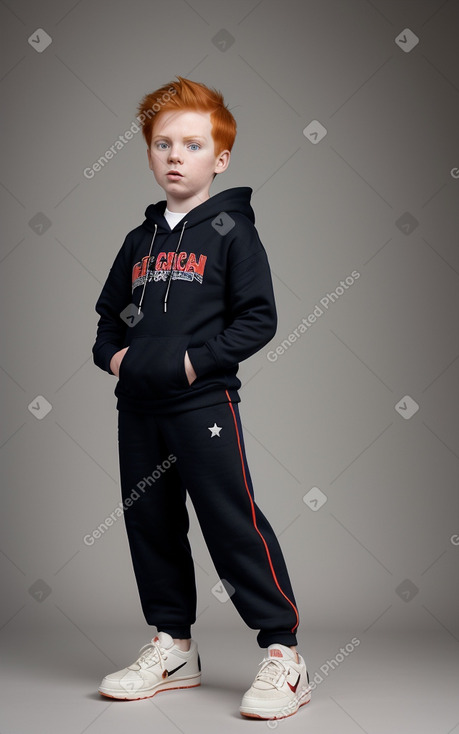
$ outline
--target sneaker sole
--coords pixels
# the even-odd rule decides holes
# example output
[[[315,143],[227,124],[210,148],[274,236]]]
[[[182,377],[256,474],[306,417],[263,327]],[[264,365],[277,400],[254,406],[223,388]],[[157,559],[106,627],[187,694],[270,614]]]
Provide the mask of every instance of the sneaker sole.
[[[279,713],[273,712],[264,712],[259,709],[252,708],[252,711],[248,706],[244,711],[241,707],[240,711],[241,715],[248,718],[253,718],[265,720],[276,720],[280,719],[287,718],[294,715],[298,712],[301,707],[309,703],[311,699],[311,695],[309,692],[307,700],[302,700],[296,709],[290,713],[282,713],[282,709]]]
[[[131,701],[136,700],[141,700],[155,696],[157,693],[169,690],[184,689],[198,687],[201,685],[201,676],[199,675],[188,678],[178,679],[173,679],[164,683],[159,683],[154,688],[139,692],[139,694],[135,693],[124,692],[99,689],[98,692],[103,696],[119,700],[127,700]]]

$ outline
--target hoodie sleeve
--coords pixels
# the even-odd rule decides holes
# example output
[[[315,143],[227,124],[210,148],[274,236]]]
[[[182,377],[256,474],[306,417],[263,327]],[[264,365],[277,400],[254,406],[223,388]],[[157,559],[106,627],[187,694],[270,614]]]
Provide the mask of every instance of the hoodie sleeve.
[[[230,323],[220,334],[207,340],[202,346],[188,348],[189,358],[198,377],[205,375],[216,370],[223,370],[231,368],[254,354],[272,339],[275,334],[277,326],[277,316],[270,269],[266,253],[254,227],[249,241],[239,241],[233,248],[240,253],[243,249],[244,255],[242,260],[234,256],[230,262],[227,277],[227,307],[230,313]]]
[[[120,314],[132,300],[131,291],[131,275],[130,260],[128,255],[127,237],[116,257],[95,307],[96,312],[101,316],[98,322],[96,340],[92,349],[94,362],[97,366],[111,374],[110,363],[112,356],[123,347],[127,328],[127,324],[121,319]]]

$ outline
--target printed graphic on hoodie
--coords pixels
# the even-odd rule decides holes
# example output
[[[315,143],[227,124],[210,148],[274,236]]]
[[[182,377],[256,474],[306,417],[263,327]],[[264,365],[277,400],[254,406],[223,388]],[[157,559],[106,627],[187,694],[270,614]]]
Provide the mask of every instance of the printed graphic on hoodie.
[[[196,280],[199,284],[203,283],[204,274],[207,258],[207,256],[201,254],[198,258],[194,252],[189,253],[182,251],[178,253],[173,252],[161,252],[156,255],[149,256],[147,255],[134,265],[132,272],[132,291],[146,282],[168,281],[172,268],[172,280],[182,280],[190,282]]]

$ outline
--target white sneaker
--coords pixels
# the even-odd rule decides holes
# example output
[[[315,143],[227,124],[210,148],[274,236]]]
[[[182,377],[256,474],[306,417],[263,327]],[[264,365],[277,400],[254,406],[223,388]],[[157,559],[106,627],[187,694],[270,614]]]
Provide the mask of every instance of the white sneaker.
[[[299,662],[295,661],[295,653],[288,647],[281,644],[273,644],[268,647],[268,655],[260,664],[260,668],[250,689],[244,694],[240,708],[240,712],[243,716],[264,719],[278,719],[290,716],[297,712],[300,707],[310,701],[311,693],[305,660],[298,654]]]
[[[157,636],[152,639],[150,643],[141,648],[139,657],[136,662],[126,668],[105,677],[100,686],[99,691],[102,695],[118,699],[137,700],[151,697],[160,691],[182,688],[189,688],[199,686],[201,682],[201,666],[196,642],[191,640],[190,651],[182,651],[175,645],[171,636],[164,632],[159,632]]]

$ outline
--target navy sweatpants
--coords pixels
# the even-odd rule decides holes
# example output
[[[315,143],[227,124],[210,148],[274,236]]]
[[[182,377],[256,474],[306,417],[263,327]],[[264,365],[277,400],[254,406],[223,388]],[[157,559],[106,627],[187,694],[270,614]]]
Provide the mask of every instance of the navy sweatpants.
[[[197,599],[193,558],[188,538],[189,520],[186,504],[187,491],[192,502],[206,543],[217,572],[240,615],[250,628],[259,630],[257,641],[261,648],[276,642],[291,645],[297,644],[296,631],[299,621],[297,608],[281,549],[271,526],[255,502],[244,446],[238,406],[230,401],[218,405],[169,415],[147,415],[119,411],[119,449],[122,498],[125,505],[124,516],[133,565],[143,610],[147,623],[177,638],[191,638],[191,625],[195,622]]]

